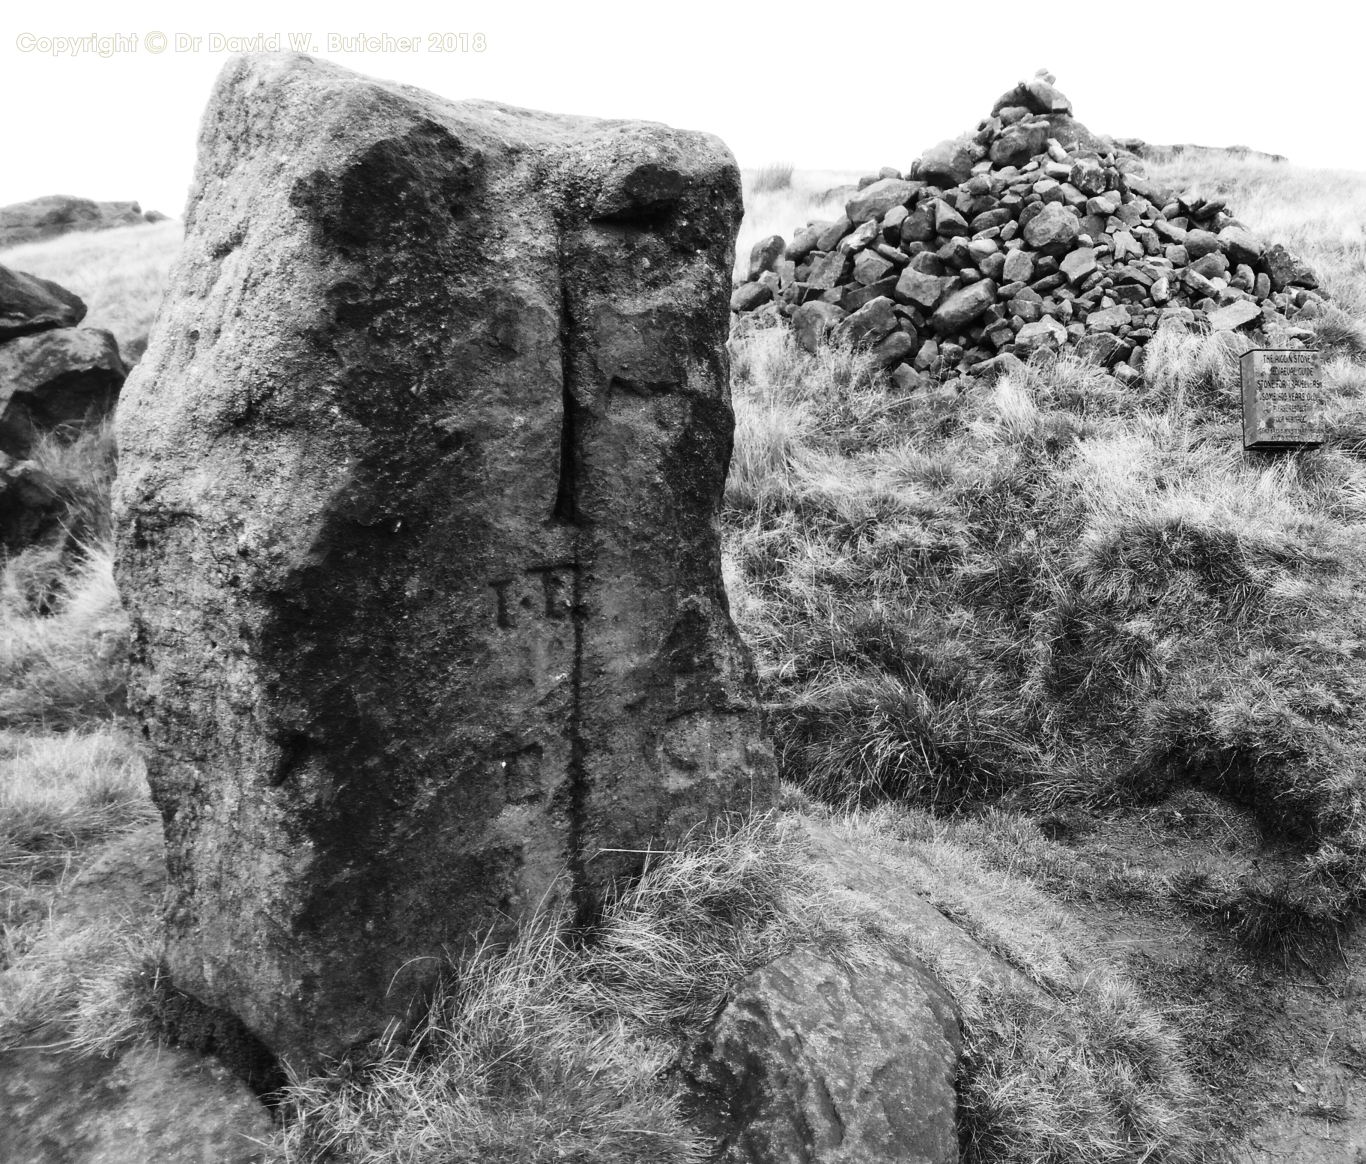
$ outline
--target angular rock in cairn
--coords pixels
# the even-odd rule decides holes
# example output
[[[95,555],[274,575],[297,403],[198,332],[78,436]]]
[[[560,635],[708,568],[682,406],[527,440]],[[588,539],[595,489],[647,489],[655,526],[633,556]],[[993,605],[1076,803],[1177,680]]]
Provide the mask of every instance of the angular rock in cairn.
[[[933,146],[903,174],[889,167],[863,179],[839,220],[810,222],[789,241],[771,235],[753,246],[747,276],[733,290],[732,312],[789,319],[799,344],[811,351],[824,335],[869,346],[903,388],[914,388],[926,378],[991,372],[1043,349],[1073,348],[1109,367],[1124,383],[1140,379],[1144,346],[1165,319],[1222,330],[1249,330],[1280,324],[1292,345],[1312,336],[1297,324],[1319,314],[1315,272],[1281,244],[1267,245],[1230,214],[1224,201],[1177,193],[1149,180],[1140,158],[1080,124],[1049,73],[1042,71],[1001,96],[975,132]]]

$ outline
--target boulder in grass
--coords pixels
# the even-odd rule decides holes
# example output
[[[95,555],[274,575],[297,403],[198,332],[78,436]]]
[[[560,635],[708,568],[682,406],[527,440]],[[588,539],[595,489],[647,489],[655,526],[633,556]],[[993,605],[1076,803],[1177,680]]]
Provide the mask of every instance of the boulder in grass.
[[[58,328],[75,327],[86,315],[87,307],[78,296],[54,282],[0,265],[0,342],[33,333]]]
[[[684,1075],[694,1093],[700,1126],[717,1144],[716,1159],[724,1164],[784,1164],[789,1161],[847,1161],[851,1164],[956,1164],[959,1154],[954,1081],[962,1044],[959,1012],[951,998],[919,959],[881,955],[852,972],[805,950],[783,956],[742,981],[684,1064]]]

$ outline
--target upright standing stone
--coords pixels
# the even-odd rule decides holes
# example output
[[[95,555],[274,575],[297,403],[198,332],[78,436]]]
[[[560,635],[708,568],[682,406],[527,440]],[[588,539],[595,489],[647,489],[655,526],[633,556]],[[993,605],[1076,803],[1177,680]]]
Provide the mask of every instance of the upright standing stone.
[[[774,768],[753,698],[753,664],[729,617],[721,577],[717,520],[733,431],[726,350],[730,266],[741,206],[736,164],[718,139],[653,124],[555,116],[484,102],[452,102],[299,55],[240,57],[225,66],[204,118],[183,250],[150,344],[119,409],[118,580],[135,625],[131,700],[150,738],[150,783],[166,824],[171,889],[168,959],[176,985],[237,1014],[278,1054],[304,1064],[375,1035],[410,1007],[451,952],[563,891],[590,910],[610,882],[708,815],[769,804]]]

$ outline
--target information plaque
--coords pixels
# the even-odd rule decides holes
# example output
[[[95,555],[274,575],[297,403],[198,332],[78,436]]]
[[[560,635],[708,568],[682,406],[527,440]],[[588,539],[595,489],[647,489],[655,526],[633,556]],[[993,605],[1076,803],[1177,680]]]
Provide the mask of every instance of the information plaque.
[[[1241,356],[1241,377],[1245,449],[1287,449],[1321,444],[1323,439],[1323,387],[1321,358],[1318,350],[1255,349]]]

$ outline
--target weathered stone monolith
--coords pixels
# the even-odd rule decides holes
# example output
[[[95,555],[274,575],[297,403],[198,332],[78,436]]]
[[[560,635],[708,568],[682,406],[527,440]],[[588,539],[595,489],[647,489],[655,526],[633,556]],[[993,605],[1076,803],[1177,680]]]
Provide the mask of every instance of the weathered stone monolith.
[[[590,911],[607,885],[705,817],[769,803],[774,767],[753,697],[752,662],[730,619],[721,579],[717,518],[733,435],[725,342],[740,185],[733,158],[716,138],[653,124],[556,116],[476,101],[455,103],[297,54],[234,59],[224,68],[203,121],[183,251],[147,351],[119,406],[118,579],[136,629],[130,697],[150,739],[150,780],[166,824],[170,878],[169,961],[175,982],[207,1003],[234,1011],[276,1052],[298,1063],[340,1051],[402,1017],[445,958],[491,928],[501,931],[557,893]]]

